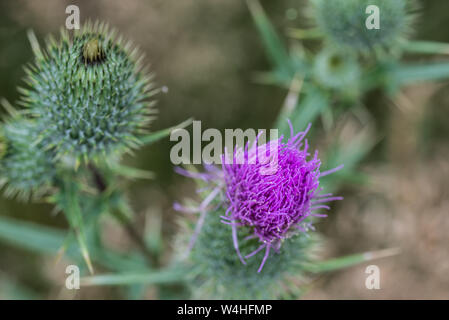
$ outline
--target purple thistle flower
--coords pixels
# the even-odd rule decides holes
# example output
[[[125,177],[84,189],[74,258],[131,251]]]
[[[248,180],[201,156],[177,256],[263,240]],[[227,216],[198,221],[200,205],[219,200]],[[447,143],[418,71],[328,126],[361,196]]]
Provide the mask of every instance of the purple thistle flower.
[[[221,217],[222,222],[231,226],[234,247],[242,263],[246,264],[245,260],[265,249],[265,253],[258,271],[262,270],[272,248],[278,252],[283,240],[299,232],[305,232],[311,227],[311,223],[304,222],[308,217],[325,217],[326,215],[315,213],[318,209],[330,209],[325,203],[331,201],[343,199],[329,194],[319,194],[323,190],[319,186],[319,178],[332,173],[344,166],[320,173],[320,163],[317,150],[309,160],[308,143],[305,137],[309,130],[311,125],[303,132],[294,135],[292,126],[290,122],[291,136],[286,143],[282,143],[283,137],[259,146],[256,140],[250,148],[248,143],[244,149],[240,148],[236,149],[232,156],[232,161],[223,156],[222,170],[212,166],[206,166],[206,173],[192,173],[177,167],[178,173],[194,178],[210,181],[215,183],[213,190],[204,200],[198,208],[184,208],[175,203],[175,209],[187,212],[200,212],[200,216],[188,250],[193,247],[194,242],[200,231],[206,215],[207,207],[215,197],[219,195],[221,190],[225,191],[221,203],[227,209],[225,215]],[[244,258],[240,253],[237,234],[239,228],[250,228],[252,232],[251,238],[257,238],[261,244],[258,248]]]

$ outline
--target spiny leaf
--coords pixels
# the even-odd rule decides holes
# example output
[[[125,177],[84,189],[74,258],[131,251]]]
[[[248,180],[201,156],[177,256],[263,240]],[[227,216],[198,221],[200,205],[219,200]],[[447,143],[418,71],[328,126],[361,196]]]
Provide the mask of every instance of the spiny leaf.
[[[67,236],[65,231],[60,230],[35,223],[27,222],[2,216],[0,216],[0,240],[10,244],[16,247],[28,250],[41,254],[48,254],[53,255],[57,254],[61,247],[63,247],[66,239],[75,236]],[[109,249],[104,251],[101,247],[90,244],[92,249],[95,253],[93,256],[96,262],[112,270],[122,271],[129,270],[147,270],[147,267],[142,256],[132,253],[124,255],[119,254]],[[73,246],[68,246],[65,254],[76,261],[82,259],[78,250]]]
[[[77,190],[77,186],[72,181],[66,181],[64,184],[64,189],[59,199],[64,200],[59,202],[59,204],[62,208],[72,229],[75,233],[80,247],[81,253],[88,267],[90,272],[93,273],[93,268],[89,254],[87,245],[83,219],[81,210],[80,208]]]
[[[151,133],[145,136],[140,138],[140,141],[145,145],[149,145],[162,139],[165,137],[170,135],[170,134],[173,130],[185,128],[193,122],[193,118],[189,118],[189,119],[175,126]]]
[[[449,62],[432,62],[434,63],[418,64],[405,64],[399,65],[396,69],[392,71],[392,76],[395,81],[399,86],[404,85],[412,84],[413,83],[437,80],[449,79]]]
[[[111,170],[115,173],[124,177],[130,178],[133,179],[153,179],[155,175],[154,174],[153,172],[148,171],[119,164],[114,164],[116,165],[111,166]]]
[[[392,256],[396,255],[400,253],[400,248],[390,248],[387,249],[350,255],[311,264],[305,265],[304,268],[308,271],[314,273],[318,273],[335,271],[346,268],[369,261]]]
[[[113,285],[122,285],[145,284],[165,284],[181,282],[185,280],[189,270],[178,268],[174,268],[170,269],[136,273],[110,274],[81,278],[81,286],[90,286]]]
[[[55,254],[64,242],[64,232],[56,229],[32,223],[9,218],[4,216],[0,216],[0,240],[4,241],[13,245],[30,250],[35,252],[49,254]]]
[[[290,63],[290,58],[287,51],[271,23],[260,4],[257,0],[247,0],[247,3],[255,23],[262,38],[270,59],[276,67],[282,74],[284,78],[289,79],[294,75]]]
[[[289,118],[295,130],[304,130],[309,123],[313,123],[318,116],[328,107],[329,103],[327,96],[322,92],[316,88],[312,88],[305,94],[303,99],[299,101],[297,105],[293,111],[288,117],[282,114],[279,117],[277,124],[281,134],[289,135],[290,131],[287,124],[286,119]]]
[[[447,43],[428,41],[406,41],[402,46],[403,50],[410,53],[427,54],[441,54],[445,55],[449,54],[449,44]]]

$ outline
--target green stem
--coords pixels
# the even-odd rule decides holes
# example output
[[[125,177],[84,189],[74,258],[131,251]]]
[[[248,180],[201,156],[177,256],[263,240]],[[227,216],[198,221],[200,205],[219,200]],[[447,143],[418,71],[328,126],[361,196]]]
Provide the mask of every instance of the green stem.
[[[137,245],[149,264],[154,266],[158,265],[158,256],[152,253],[149,249],[146,243],[140,233],[135,227],[132,220],[128,217],[133,215],[128,205],[121,199],[116,210],[111,210],[111,213],[124,228],[131,240]],[[97,188],[101,193],[105,192],[107,189],[107,183],[106,181],[100,172],[92,163],[88,167],[92,174]]]
[[[146,243],[140,233],[135,227],[133,223],[127,214],[126,215],[121,207],[116,210],[112,210],[112,214],[121,224],[124,228],[128,235],[135,243],[139,248],[142,253],[147,260],[150,265],[157,266],[159,262],[158,256],[151,251],[148,247]]]

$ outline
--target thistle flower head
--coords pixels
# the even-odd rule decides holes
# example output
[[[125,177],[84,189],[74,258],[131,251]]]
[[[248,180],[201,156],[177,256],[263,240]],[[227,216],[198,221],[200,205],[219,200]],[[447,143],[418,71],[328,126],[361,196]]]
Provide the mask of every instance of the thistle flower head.
[[[224,161],[223,169],[226,186],[226,193],[228,209],[227,214],[224,218],[234,229],[238,227],[250,228],[261,244],[259,248],[248,256],[252,255],[265,248],[265,254],[259,269],[259,273],[269,255],[270,247],[279,250],[283,240],[301,231],[307,230],[307,226],[303,221],[312,216],[320,216],[311,211],[329,207],[315,205],[313,200],[319,193],[320,162],[317,150],[310,159],[308,142],[304,139],[310,127],[306,131],[293,135],[293,129],[291,129],[291,138],[284,143],[281,138],[273,144],[258,146],[255,142],[252,147],[237,151],[233,158],[242,157],[250,159],[264,153],[275,153],[276,169],[269,173],[270,166],[274,163],[258,161],[254,164],[247,163],[241,164],[228,164]],[[333,200],[338,198],[326,199]]]
[[[14,119],[7,122],[2,129],[3,135],[1,139],[0,145],[3,145],[3,155],[0,159],[0,186],[6,186],[4,191],[6,196],[16,196],[22,200],[27,200],[32,196],[36,198],[45,193],[51,186],[56,173],[51,152],[45,149],[45,144],[40,141],[39,134],[42,129],[34,122],[30,120],[20,119]]]
[[[71,36],[62,30],[60,40],[49,38],[45,51],[35,49],[35,63],[27,68],[27,83],[29,87],[23,90],[23,104],[30,108],[33,113],[40,117],[45,129],[43,134],[48,140],[49,147],[54,147],[58,156],[69,155],[79,160],[94,160],[99,157],[104,157],[131,149],[138,145],[138,135],[142,133],[150,118],[152,103],[147,100],[155,93],[150,76],[145,76],[141,68],[141,61],[136,49],[131,50],[130,42],[126,44],[104,25],[87,23]]]
[[[325,37],[335,45],[363,52],[371,51],[376,48],[391,46],[406,37],[409,32],[413,16],[410,13],[414,1],[406,0],[312,0],[312,15],[318,28],[319,28]],[[379,9],[380,25],[378,29],[367,29],[366,22],[369,15],[366,11],[369,5],[376,5]]]
[[[261,242],[269,244],[287,238],[292,226],[297,227],[299,223],[309,216],[312,199],[318,188],[319,184],[318,180],[320,163],[316,152],[311,160],[307,159],[309,155],[307,142],[301,150],[302,142],[305,133],[301,132],[284,143],[279,139],[276,147],[266,152],[277,152],[277,167],[271,175],[261,169],[268,169],[269,163],[263,164],[259,161],[254,164],[224,164],[223,169],[226,186],[226,195],[228,204],[229,220],[237,222],[240,226],[247,226],[253,229],[255,234]],[[253,147],[240,154],[249,158],[261,153],[264,146],[258,146],[254,143]]]
[[[257,272],[261,271],[270,254],[271,248],[276,253],[282,252],[281,246],[284,241],[312,228],[310,218],[324,216],[313,211],[330,208],[322,203],[342,199],[328,194],[320,194],[319,178],[340,169],[340,167],[324,172],[320,172],[320,162],[317,152],[310,156],[308,142],[304,139],[310,127],[307,130],[294,135],[291,128],[291,137],[284,143],[283,138],[258,146],[257,141],[250,147],[236,149],[230,162],[224,155],[222,170],[215,168],[208,167],[208,172],[203,174],[194,174],[178,169],[184,175],[213,182],[214,188],[197,209],[201,215],[196,231],[199,232],[205,216],[206,209],[221,192],[225,194],[219,204],[226,212],[220,217],[223,223],[231,227],[233,245],[241,262],[246,265],[245,260],[264,250],[265,252]],[[243,232],[253,239],[257,240],[258,246],[244,258],[239,247],[238,232]],[[175,208],[182,210],[185,208],[176,203]],[[194,240],[199,235],[195,234],[191,246]]]

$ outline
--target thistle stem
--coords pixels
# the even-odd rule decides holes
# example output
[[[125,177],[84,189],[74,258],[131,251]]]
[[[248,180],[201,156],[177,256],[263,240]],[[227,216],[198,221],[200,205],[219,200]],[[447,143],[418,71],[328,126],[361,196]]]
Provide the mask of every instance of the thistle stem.
[[[125,215],[121,209],[112,211],[112,215],[121,223],[128,235],[134,242],[137,245],[149,264],[154,266],[158,265],[158,260],[157,256],[150,251],[146,243],[140,233],[126,214]]]
[[[128,216],[125,212],[131,210],[127,210],[122,202],[120,202],[119,207],[115,210],[111,210],[111,214],[117,219],[124,228],[130,238],[137,245],[139,249],[150,265],[154,266],[158,265],[158,257],[154,254],[150,250],[147,245],[140,233],[134,225],[132,220]],[[88,167],[91,172],[94,179],[94,182],[99,192],[102,193],[107,190],[107,184],[104,178],[97,168],[93,164],[89,164]]]

